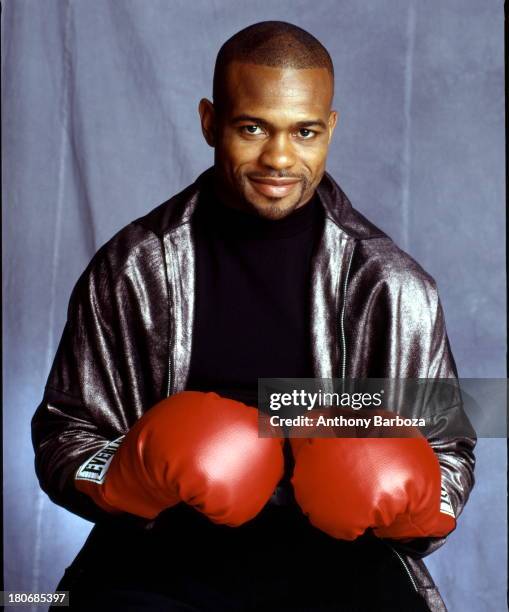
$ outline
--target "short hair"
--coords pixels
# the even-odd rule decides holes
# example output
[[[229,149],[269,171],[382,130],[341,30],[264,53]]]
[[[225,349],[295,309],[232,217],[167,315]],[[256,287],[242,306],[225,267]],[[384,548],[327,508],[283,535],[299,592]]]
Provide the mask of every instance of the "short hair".
[[[224,90],[224,79],[228,65],[235,61],[281,68],[294,68],[298,69],[313,68],[324,68],[329,71],[334,87],[334,70],[332,60],[327,50],[317,39],[304,29],[289,23],[280,21],[264,21],[249,26],[236,33],[221,46],[216,59],[213,81],[213,99],[215,104],[220,101]]]

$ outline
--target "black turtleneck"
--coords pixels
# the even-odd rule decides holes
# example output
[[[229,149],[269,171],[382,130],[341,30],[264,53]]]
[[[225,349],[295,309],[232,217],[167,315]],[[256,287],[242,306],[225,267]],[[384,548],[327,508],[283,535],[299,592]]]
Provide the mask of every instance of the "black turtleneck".
[[[187,389],[215,392],[256,406],[258,378],[285,377],[310,377],[314,375],[311,361],[309,315],[310,267],[312,253],[321,233],[323,213],[316,196],[282,220],[269,220],[225,206],[214,198],[208,198],[198,204],[192,221],[196,250],[196,298],[191,361]]]

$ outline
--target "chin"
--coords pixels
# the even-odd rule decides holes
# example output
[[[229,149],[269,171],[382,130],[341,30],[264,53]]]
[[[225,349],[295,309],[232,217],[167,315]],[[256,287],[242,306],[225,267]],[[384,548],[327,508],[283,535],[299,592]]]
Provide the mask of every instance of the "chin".
[[[244,192],[244,202],[247,207],[261,217],[274,220],[281,219],[289,215],[302,203],[304,194],[301,192],[296,199],[295,194],[291,194],[287,197],[279,198],[260,197],[258,194],[249,192],[249,193]]]
[[[263,202],[249,202],[250,208],[258,214],[258,216],[268,219],[275,220],[281,219],[289,215],[297,208],[301,201],[284,203],[281,199],[268,200],[268,199]]]

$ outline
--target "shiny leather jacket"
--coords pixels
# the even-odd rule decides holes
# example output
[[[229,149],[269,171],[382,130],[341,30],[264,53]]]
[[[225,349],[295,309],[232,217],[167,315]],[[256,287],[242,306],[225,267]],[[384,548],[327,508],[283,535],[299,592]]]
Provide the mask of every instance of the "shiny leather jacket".
[[[156,402],[185,388],[190,363],[194,306],[194,251],[190,220],[201,192],[210,188],[213,169],[209,169],[185,190],[121,230],[97,252],[75,286],[69,303],[68,318],[41,402],[31,422],[36,469],[42,489],[56,503],[89,520],[98,521],[105,515],[88,497],[73,488],[75,470],[96,451],[123,434]],[[446,334],[443,315],[434,280],[382,232],[357,212],[327,172],[316,191],[325,210],[324,231],[312,265],[311,320],[312,353],[315,376],[324,378],[355,377],[390,378],[455,378],[456,370]],[[435,437],[429,440],[439,458],[443,482],[458,517],[473,486],[475,433],[470,435]],[[405,544],[393,542],[392,547],[415,588],[423,595],[431,610],[445,610],[445,606],[421,558],[438,548],[446,538],[421,538]]]

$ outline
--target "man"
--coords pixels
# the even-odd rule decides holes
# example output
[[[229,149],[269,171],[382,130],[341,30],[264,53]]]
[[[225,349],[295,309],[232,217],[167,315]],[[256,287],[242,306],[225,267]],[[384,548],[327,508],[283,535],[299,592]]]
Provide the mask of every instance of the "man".
[[[78,282],[70,299],[68,319],[41,403],[32,421],[36,468],[42,487],[55,502],[97,524],[58,588],[70,590],[74,609],[159,610],[440,610],[446,609],[421,559],[439,547],[452,530],[473,485],[475,435],[432,435],[427,442],[416,430],[414,440],[395,440],[378,456],[379,447],[346,445],[340,439],[305,446],[256,435],[257,378],[454,378],[456,374],[434,281],[384,234],[353,209],[340,188],[325,171],[326,156],[338,117],[331,107],[334,89],[333,63],[324,47],[306,31],[284,22],[262,22],[240,31],[221,47],[215,66],[213,101],[201,100],[199,110],[204,137],[215,152],[214,166],[181,193],[123,229],[98,251]],[[369,470],[365,466],[366,453],[375,458]]]

